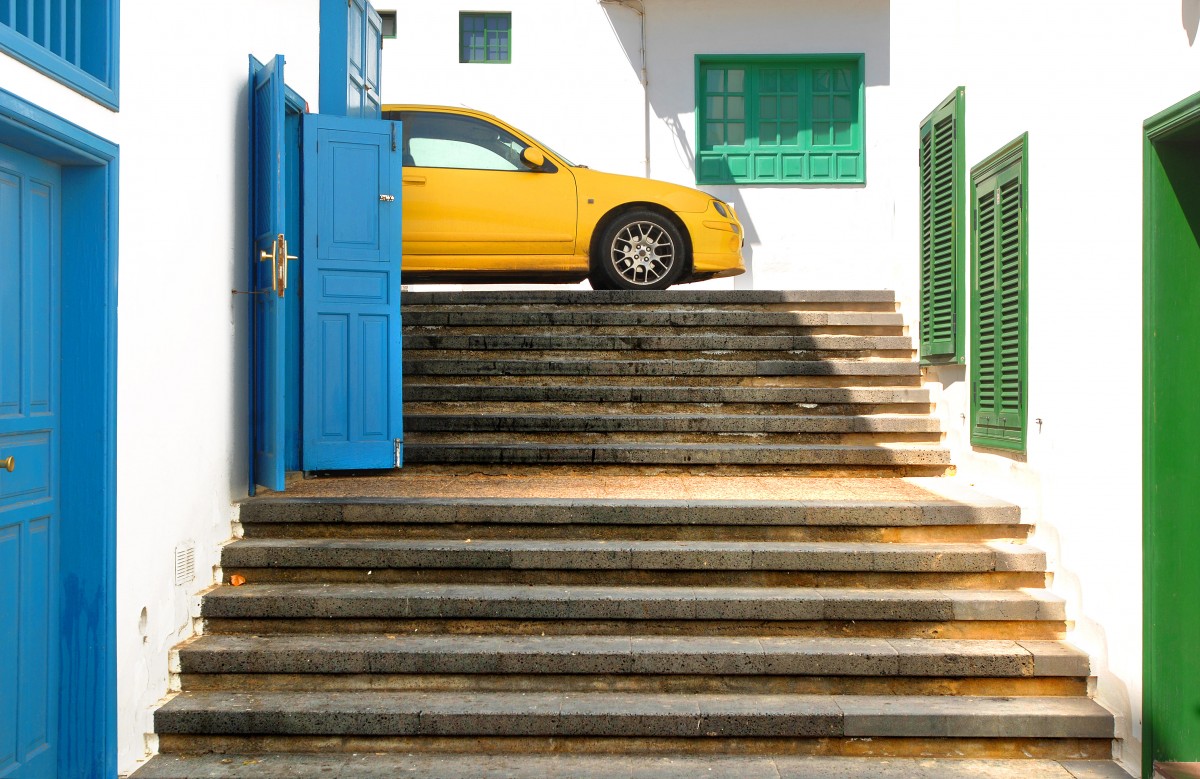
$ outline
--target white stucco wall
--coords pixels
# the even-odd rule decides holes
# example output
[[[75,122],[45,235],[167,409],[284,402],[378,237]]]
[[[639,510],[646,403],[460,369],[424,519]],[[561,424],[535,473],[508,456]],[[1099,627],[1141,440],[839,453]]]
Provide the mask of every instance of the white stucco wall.
[[[118,346],[118,564],[117,585],[118,755],[120,771],[130,771],[146,753],[154,706],[168,691],[168,650],[191,633],[194,593],[211,584],[220,544],[230,537],[232,501],[245,495],[247,398],[246,297],[230,295],[231,288],[244,288],[246,276],[247,54],[263,59],[285,53],[287,83],[317,105],[318,0],[212,0],[177,16],[165,15],[163,4],[142,0],[122,0],[120,112],[113,112],[0,54],[0,83],[8,90],[120,145],[120,208]],[[174,587],[174,549],[186,540],[196,542],[196,580],[187,586]]]

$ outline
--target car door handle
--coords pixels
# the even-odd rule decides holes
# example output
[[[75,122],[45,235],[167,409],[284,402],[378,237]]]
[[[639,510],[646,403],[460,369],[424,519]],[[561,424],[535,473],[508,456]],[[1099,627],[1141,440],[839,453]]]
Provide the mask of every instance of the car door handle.
[[[405,175],[401,178],[404,185],[424,185],[426,182],[426,178],[422,176]]]

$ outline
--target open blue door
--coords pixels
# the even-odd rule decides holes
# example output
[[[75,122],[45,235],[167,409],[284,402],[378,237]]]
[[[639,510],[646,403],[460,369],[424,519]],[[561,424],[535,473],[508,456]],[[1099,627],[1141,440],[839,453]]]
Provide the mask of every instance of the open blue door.
[[[307,471],[393,468],[402,465],[402,387],[400,298],[402,161],[399,122],[306,114],[302,123],[303,259],[302,346],[303,404],[302,468]]]
[[[254,366],[253,399],[254,452],[251,485],[258,484],[277,491],[284,490],[287,387],[285,378],[287,282],[285,155],[285,92],[283,55],[277,55],[264,66],[250,57],[251,192],[252,270],[254,309]]]

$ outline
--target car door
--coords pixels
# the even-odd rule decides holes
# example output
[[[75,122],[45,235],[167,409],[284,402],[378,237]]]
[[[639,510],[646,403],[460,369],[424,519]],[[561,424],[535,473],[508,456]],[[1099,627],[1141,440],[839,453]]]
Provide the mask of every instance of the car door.
[[[455,113],[408,111],[388,115],[402,120],[404,153],[403,246],[405,270],[544,270],[568,268],[575,251],[577,204],[575,178],[568,168],[548,160],[537,169],[531,169],[521,161],[521,153],[531,145],[499,125],[477,117]]]

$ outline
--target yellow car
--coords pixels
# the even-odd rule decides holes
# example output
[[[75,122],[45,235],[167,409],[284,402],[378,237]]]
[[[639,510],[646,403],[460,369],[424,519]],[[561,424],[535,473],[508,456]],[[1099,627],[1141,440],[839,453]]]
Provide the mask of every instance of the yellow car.
[[[587,278],[596,289],[665,289],[673,284],[741,274],[745,270],[741,254],[744,231],[731,206],[696,189],[650,180],[598,172],[575,164],[516,129],[487,114],[464,108],[409,105],[384,105],[383,118],[403,121],[403,277],[406,283],[518,281],[525,282],[576,282]]]

